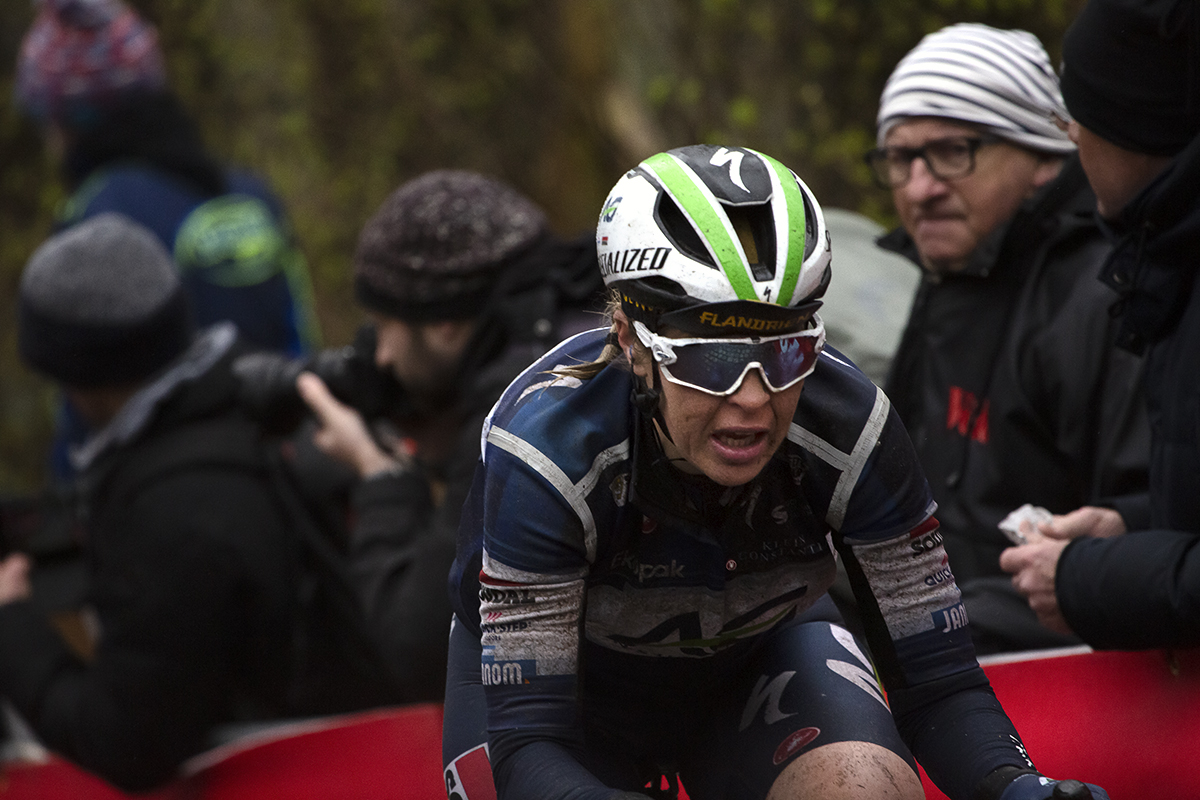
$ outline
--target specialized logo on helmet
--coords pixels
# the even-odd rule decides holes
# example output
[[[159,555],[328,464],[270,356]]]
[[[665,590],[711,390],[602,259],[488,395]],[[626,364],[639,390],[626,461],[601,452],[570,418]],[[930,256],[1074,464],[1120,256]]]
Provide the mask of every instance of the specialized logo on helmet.
[[[656,248],[635,248],[619,251],[610,251],[600,256],[600,267],[602,276],[608,276],[620,273],[633,273],[662,270],[666,263],[667,258],[672,251],[670,247],[658,247]]]
[[[726,148],[722,147],[712,156],[709,163],[714,166],[729,165],[730,181],[749,194],[750,190],[745,184],[741,176],[741,169],[744,153],[737,151],[731,151]]]
[[[706,187],[716,200],[725,203],[767,203],[778,191],[778,186],[771,174],[775,169],[768,158],[752,150],[724,147],[704,147],[700,148],[684,148],[671,152],[680,163]],[[657,155],[643,162],[649,164],[662,163]]]

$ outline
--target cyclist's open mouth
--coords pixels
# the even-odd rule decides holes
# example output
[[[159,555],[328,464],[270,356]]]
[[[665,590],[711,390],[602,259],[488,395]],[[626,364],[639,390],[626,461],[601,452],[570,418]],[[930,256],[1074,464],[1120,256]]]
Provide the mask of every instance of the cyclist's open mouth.
[[[754,460],[760,457],[768,442],[767,431],[762,429],[722,429],[713,433],[710,439],[719,456],[725,460],[740,463]]]

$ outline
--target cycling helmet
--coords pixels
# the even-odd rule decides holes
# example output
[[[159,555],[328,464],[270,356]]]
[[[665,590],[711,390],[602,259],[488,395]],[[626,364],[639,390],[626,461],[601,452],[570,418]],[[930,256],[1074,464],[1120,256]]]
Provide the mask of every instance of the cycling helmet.
[[[830,279],[831,243],[820,207],[809,189],[790,169],[771,157],[747,148],[695,145],[655,154],[624,175],[611,190],[597,225],[597,250],[604,283],[618,291],[625,314],[654,330],[666,325],[694,336],[766,335],[789,332],[808,326]]]

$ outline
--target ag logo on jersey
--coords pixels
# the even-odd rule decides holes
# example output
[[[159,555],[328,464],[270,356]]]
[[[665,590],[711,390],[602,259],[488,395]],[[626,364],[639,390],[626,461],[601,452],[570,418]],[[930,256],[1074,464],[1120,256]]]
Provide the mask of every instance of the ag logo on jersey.
[[[625,473],[618,473],[610,483],[609,488],[613,498],[614,503],[619,507],[624,507],[628,500],[629,484],[629,476]]]
[[[806,471],[806,467],[802,457],[795,454],[788,455],[788,464],[793,482],[797,486],[801,485]]]

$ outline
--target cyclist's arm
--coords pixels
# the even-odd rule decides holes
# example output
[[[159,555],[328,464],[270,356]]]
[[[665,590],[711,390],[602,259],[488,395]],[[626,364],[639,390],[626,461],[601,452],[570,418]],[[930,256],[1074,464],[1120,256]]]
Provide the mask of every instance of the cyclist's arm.
[[[527,465],[508,455],[490,450],[487,480],[504,489],[485,493],[483,553],[480,587],[481,668],[488,713],[489,753],[499,798],[606,800],[620,796],[582,767],[577,756],[583,745],[578,713],[577,676],[587,561],[583,527],[577,513],[556,489]]]
[[[952,575],[927,489],[906,434],[892,411],[853,490],[843,526],[836,539],[862,613],[872,654],[889,695],[889,701],[901,735],[934,782],[951,797],[971,797],[990,775],[1004,777],[994,796],[1019,774],[1034,771],[1015,729],[995,697],[976,660],[959,591]]]

